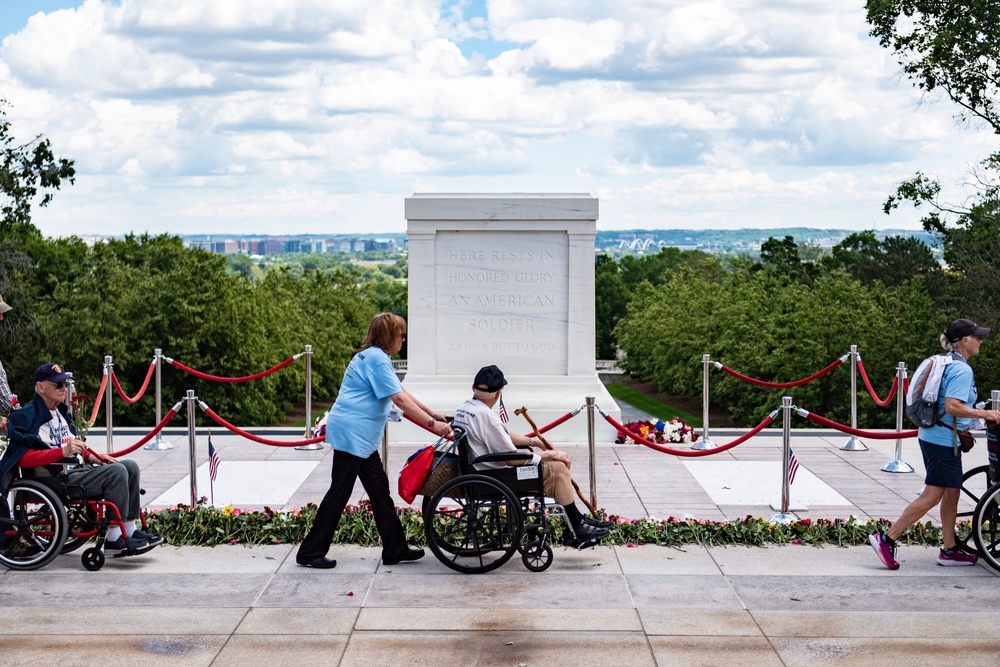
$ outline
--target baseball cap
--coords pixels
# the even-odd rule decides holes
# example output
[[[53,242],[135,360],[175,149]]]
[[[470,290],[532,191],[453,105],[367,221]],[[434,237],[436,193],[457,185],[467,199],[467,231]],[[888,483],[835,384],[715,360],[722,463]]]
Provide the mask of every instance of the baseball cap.
[[[955,342],[967,336],[977,336],[984,337],[990,334],[990,328],[985,327],[981,327],[977,324],[967,319],[957,319],[948,326],[945,332],[945,336],[949,342]]]
[[[59,364],[52,363],[48,363],[37,368],[34,375],[34,382],[36,383],[44,381],[53,382],[53,383],[66,380],[70,377]]]
[[[487,392],[494,392],[503,388],[507,383],[501,370],[495,364],[481,368],[478,372],[475,377],[473,385],[474,389]]]

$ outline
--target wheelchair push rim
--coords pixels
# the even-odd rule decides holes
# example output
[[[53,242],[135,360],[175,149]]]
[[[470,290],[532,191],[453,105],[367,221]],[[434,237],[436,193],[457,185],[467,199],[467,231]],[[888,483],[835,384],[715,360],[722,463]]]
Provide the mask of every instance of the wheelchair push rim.
[[[520,500],[502,483],[482,475],[465,475],[451,480],[441,487],[426,504],[427,510],[424,515],[424,525],[428,546],[437,559],[448,567],[459,572],[477,574],[491,571],[503,565],[517,552],[523,533],[523,520]]]
[[[995,570],[1000,571],[1000,484],[993,484],[978,501],[972,520],[972,534],[980,557]]]
[[[13,483],[0,501],[0,564],[14,570],[31,570],[43,567],[59,555],[68,533],[68,522],[63,504],[54,491],[44,485],[32,480],[19,480]]]

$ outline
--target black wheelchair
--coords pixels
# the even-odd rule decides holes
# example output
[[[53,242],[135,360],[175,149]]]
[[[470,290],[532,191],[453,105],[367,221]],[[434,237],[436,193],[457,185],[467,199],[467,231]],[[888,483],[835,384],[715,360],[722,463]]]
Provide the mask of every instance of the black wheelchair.
[[[987,429],[987,447],[989,464],[972,469],[965,473],[963,480],[963,492],[977,502],[975,508],[971,515],[971,531],[965,542],[974,541],[976,551],[982,559],[995,570],[1000,571],[1000,442],[1000,427]],[[980,496],[975,493],[984,486],[985,481],[986,491]],[[968,517],[970,512],[959,513],[959,518]]]
[[[124,521],[116,505],[103,499],[87,496],[82,486],[67,484],[67,467],[79,463],[72,458],[61,461],[63,473],[49,477],[29,477],[19,468],[15,468],[9,482],[0,496],[0,565],[15,570],[32,570],[44,567],[60,554],[73,552],[96,537],[96,544],[84,551],[81,560],[87,570],[96,571],[102,568],[106,560],[104,549],[108,528],[115,524],[124,531]],[[149,550],[136,551],[128,548],[112,557],[137,555]],[[140,518],[145,528],[144,513]]]
[[[477,574],[492,571],[503,565],[519,551],[524,566],[532,572],[545,571],[553,561],[552,534],[549,517],[561,517],[567,536],[575,537],[563,507],[546,499],[543,490],[542,466],[538,465],[509,466],[501,469],[475,470],[475,463],[491,462],[531,461],[532,453],[500,453],[474,457],[468,445],[466,432],[457,427],[452,429],[459,473],[430,495],[425,495],[422,505],[425,535],[430,549],[437,559],[450,568],[459,572]]]

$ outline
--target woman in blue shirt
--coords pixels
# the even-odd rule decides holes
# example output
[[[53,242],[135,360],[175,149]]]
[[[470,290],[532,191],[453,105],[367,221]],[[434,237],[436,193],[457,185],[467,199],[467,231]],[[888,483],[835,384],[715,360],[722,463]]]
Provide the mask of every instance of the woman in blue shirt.
[[[389,490],[389,482],[378,452],[384,427],[392,404],[439,435],[449,434],[451,430],[444,416],[431,411],[401,386],[390,361],[390,356],[399,352],[405,338],[406,324],[402,318],[391,313],[381,313],[372,320],[360,349],[348,365],[336,400],[327,418],[326,439],[333,449],[332,484],[320,505],[313,526],[298,550],[296,560],[299,565],[323,569],[336,567],[336,560],[325,557],[343,512],[359,476],[369,498],[382,544],[382,561],[386,566],[421,558],[425,553],[420,548],[409,548]]]
[[[919,429],[918,438],[926,471],[924,492],[906,507],[901,515],[888,530],[870,536],[870,542],[884,564],[891,570],[899,569],[899,564],[895,559],[896,541],[906,529],[940,502],[943,546],[939,553],[937,563],[944,566],[966,566],[976,564],[978,556],[956,548],[955,533],[958,503],[962,485],[961,449],[954,446],[957,438],[956,431],[970,430],[971,419],[984,419],[990,422],[1000,421],[1000,411],[975,408],[977,396],[973,372],[967,360],[979,352],[983,340],[990,332],[990,328],[982,327],[966,319],[959,319],[952,322],[941,337],[942,347],[949,352],[953,362],[945,367],[938,395],[938,411],[944,415],[934,426]]]

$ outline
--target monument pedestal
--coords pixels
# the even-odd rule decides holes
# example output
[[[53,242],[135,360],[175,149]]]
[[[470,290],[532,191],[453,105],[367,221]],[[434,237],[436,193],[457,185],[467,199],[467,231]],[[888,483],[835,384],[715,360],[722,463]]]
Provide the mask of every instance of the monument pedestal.
[[[509,375],[504,373],[510,385],[504,390],[503,398],[509,419],[508,430],[530,436],[532,428],[524,417],[514,413],[522,407],[540,429],[570,412],[582,408],[575,416],[542,435],[553,444],[586,444],[588,440],[587,415],[585,405],[587,396],[594,396],[596,405],[615,418],[620,420],[620,411],[613,398],[597,377],[565,377]],[[446,415],[453,415],[456,408],[471,396],[474,372],[468,376],[415,376],[408,373],[403,383],[407,390],[428,406]],[[403,422],[390,424],[390,443],[430,443],[437,437],[405,419]],[[595,409],[595,440],[597,444],[612,444],[617,432]],[[503,358],[496,364],[502,366]]]
[[[595,299],[594,258],[598,200],[586,194],[417,194],[405,200],[409,257],[408,304],[408,372],[402,384],[429,408],[449,415],[471,395],[472,379],[481,367],[496,364],[511,383],[503,393],[512,431],[529,432],[530,426],[513,412],[524,406],[539,428],[581,406],[591,394],[602,409],[618,419],[621,412],[597,376],[595,364]],[[587,442],[586,415],[578,415],[551,431],[552,442]],[[408,423],[390,428],[391,442],[427,441],[429,434]],[[595,428],[597,442],[613,442],[616,433],[601,417]]]

